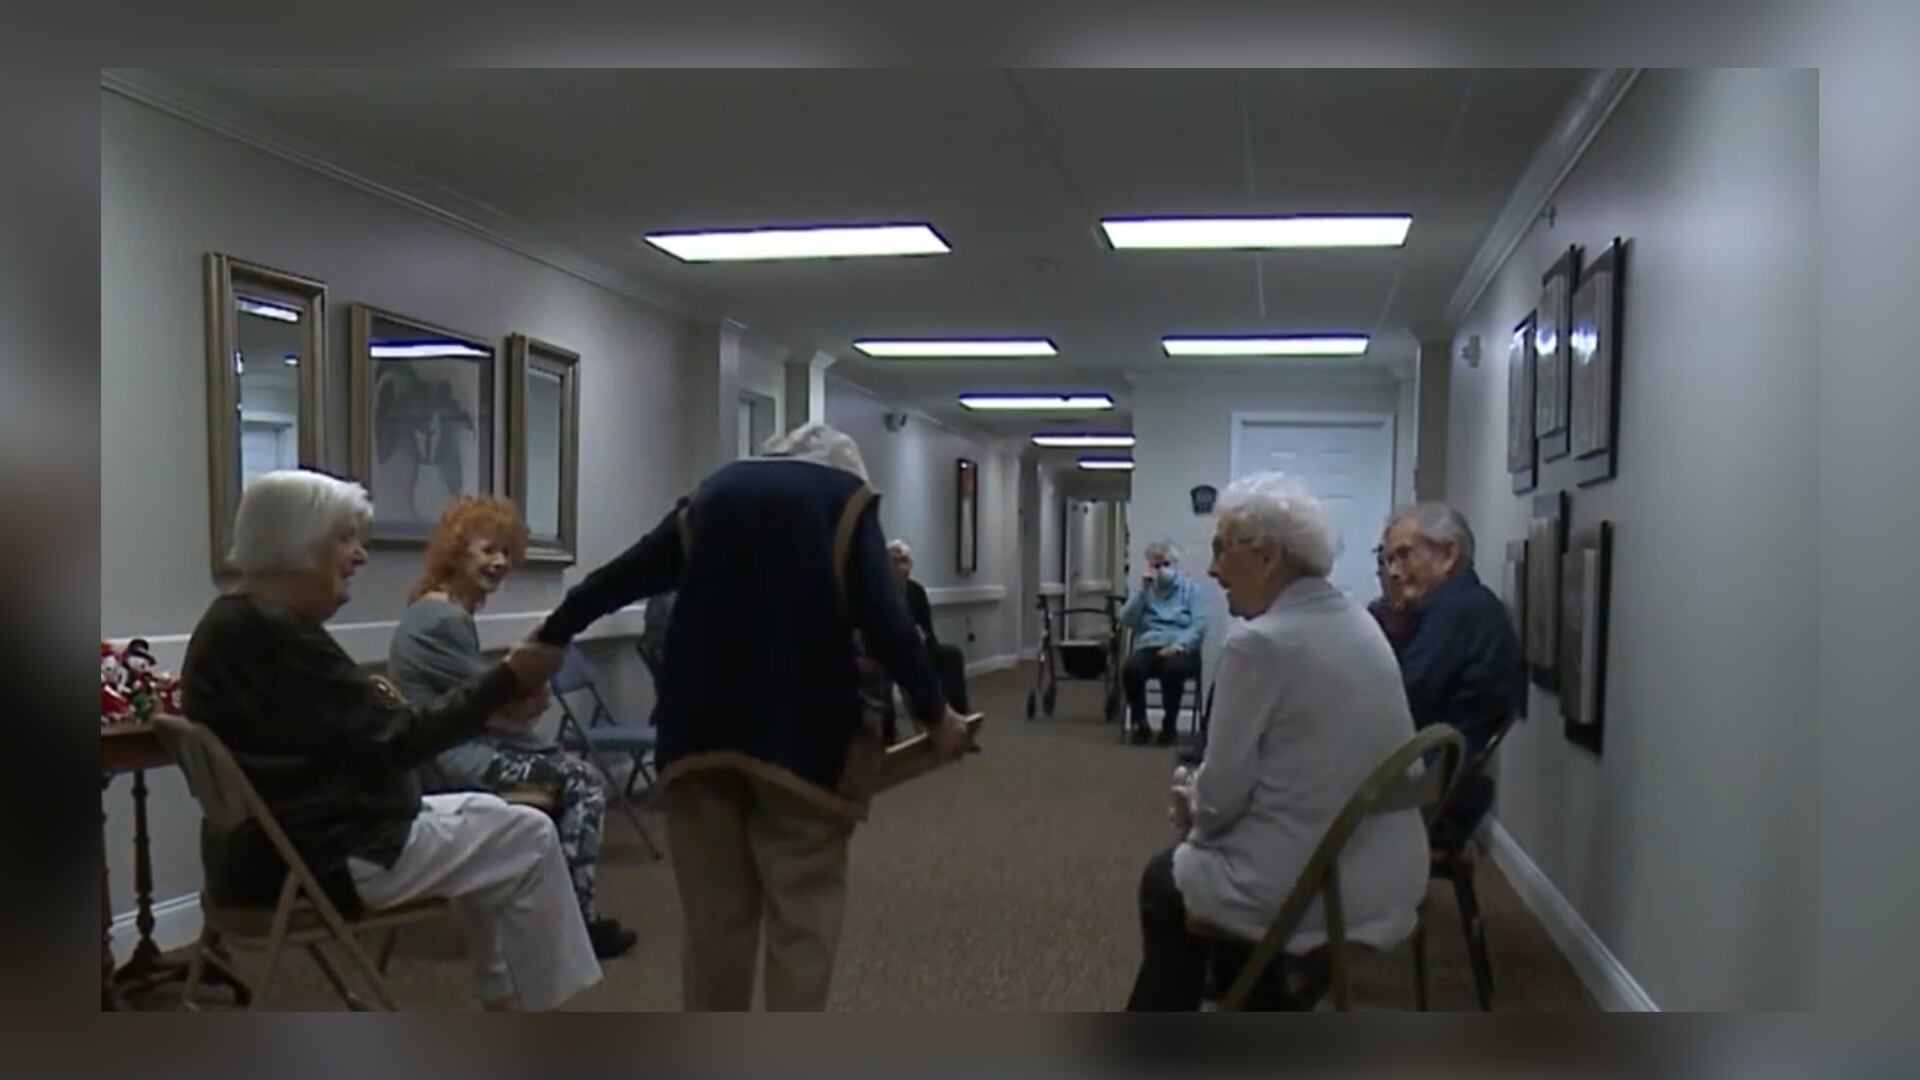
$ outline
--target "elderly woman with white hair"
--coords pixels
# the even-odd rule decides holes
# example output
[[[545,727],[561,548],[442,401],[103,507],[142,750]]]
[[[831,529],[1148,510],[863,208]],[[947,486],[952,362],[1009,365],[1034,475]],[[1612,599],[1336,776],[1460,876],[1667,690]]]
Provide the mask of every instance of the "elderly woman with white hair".
[[[1209,968],[1230,979],[1252,950],[1209,940],[1189,931],[1192,918],[1250,943],[1261,938],[1330,823],[1370,771],[1414,734],[1394,654],[1373,619],[1327,580],[1338,542],[1324,507],[1299,484],[1277,472],[1236,479],[1220,497],[1210,573],[1224,588],[1235,621],[1227,636],[1218,665],[1210,736],[1198,772],[1171,792],[1170,817],[1184,839],[1148,863],[1139,889],[1144,955],[1127,1008],[1137,1011],[1197,1010],[1206,991]],[[1343,905],[1349,939],[1385,948],[1410,934],[1427,878],[1427,841],[1417,809],[1369,818],[1353,836],[1341,860]],[[1269,1008],[1308,1008],[1325,988],[1325,966],[1314,951],[1327,939],[1321,906],[1314,905],[1253,1001]]]
[[[479,734],[492,714],[541,689],[562,659],[551,647],[525,643],[432,705],[410,706],[363,671],[332,638],[323,623],[349,600],[356,571],[368,560],[363,539],[373,509],[361,486],[316,472],[293,470],[267,473],[248,484],[235,517],[232,559],[242,574],[237,586],[213,602],[192,633],[182,671],[184,710],[222,739],[330,898],[350,914],[430,897],[451,900],[465,924],[480,1002],[489,1010],[550,1010],[599,980],[601,973],[574,899],[569,872],[553,823],[538,810],[510,805],[491,793],[423,796],[414,771],[436,754]],[[207,888],[226,903],[273,905],[285,868],[251,821],[231,834],[203,837]]]
[[[876,501],[857,444],[842,432],[815,422],[773,441],[761,456],[720,467],[631,547],[576,585],[538,631],[539,640],[563,645],[595,620],[639,599],[675,590],[676,600],[656,688],[657,759],[671,853],[685,924],[682,995],[688,1010],[746,1010],[752,1003],[757,966],[764,969],[764,1003],[771,1010],[822,1009],[827,1002],[844,905],[850,835],[867,810],[860,783],[864,716],[854,635],[902,692],[942,758],[958,757],[969,739],[963,718],[948,706],[890,572]]]

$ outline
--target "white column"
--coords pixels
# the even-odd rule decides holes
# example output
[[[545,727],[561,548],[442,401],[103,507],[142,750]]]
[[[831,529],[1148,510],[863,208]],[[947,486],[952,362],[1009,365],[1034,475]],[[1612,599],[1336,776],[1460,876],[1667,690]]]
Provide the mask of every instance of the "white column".
[[[825,420],[825,371],[836,362],[837,357],[818,351],[796,353],[787,360],[785,372],[785,430],[791,431],[812,422]]]

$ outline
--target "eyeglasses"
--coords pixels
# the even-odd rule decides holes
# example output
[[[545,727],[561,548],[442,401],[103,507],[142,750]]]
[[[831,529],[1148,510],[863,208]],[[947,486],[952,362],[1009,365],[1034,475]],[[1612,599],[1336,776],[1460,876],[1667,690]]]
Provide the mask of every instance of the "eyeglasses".
[[[1399,545],[1390,550],[1377,546],[1373,550],[1377,566],[1384,568],[1407,563],[1415,552],[1423,548],[1436,548],[1440,546],[1431,541],[1423,539],[1414,543]]]

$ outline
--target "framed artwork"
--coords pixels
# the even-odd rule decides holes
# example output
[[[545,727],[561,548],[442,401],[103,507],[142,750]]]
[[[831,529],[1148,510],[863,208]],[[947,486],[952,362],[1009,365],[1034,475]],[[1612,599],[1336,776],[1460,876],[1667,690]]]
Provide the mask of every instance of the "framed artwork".
[[[575,562],[578,542],[579,354],[518,333],[508,338],[508,446],[507,487],[528,528],[527,560],[567,565]]]
[[[1534,684],[1552,692],[1559,689],[1557,677],[1560,658],[1558,646],[1560,582],[1568,513],[1568,497],[1563,491],[1535,496],[1526,544],[1525,632],[1523,640],[1529,673]]]
[[[1610,480],[1616,475],[1619,434],[1619,383],[1624,242],[1616,237],[1604,253],[1584,268],[1572,298],[1568,337],[1572,357],[1571,440],[1576,484],[1586,486]]]
[[[375,509],[371,540],[385,544],[425,544],[445,504],[462,494],[495,492],[496,347],[484,339],[357,303],[352,309],[349,386],[352,410],[352,468],[371,493]]]
[[[1541,296],[1535,313],[1535,344],[1536,360],[1534,424],[1540,462],[1556,460],[1570,452],[1569,424],[1570,352],[1567,333],[1571,292],[1578,276],[1580,248],[1571,246],[1543,276]]]
[[[205,255],[206,383],[211,564],[216,580],[238,574],[230,559],[234,516],[244,489],[258,475],[270,471],[319,466],[324,456],[323,399],[327,368],[327,287],[323,282],[214,253]]]
[[[1534,433],[1535,407],[1535,316],[1530,314],[1513,329],[1509,345],[1507,377],[1508,386],[1507,463],[1512,479],[1512,490],[1516,495],[1532,491],[1537,484],[1538,449]]]
[[[1524,641],[1527,633],[1527,540],[1516,540],[1507,543],[1505,547],[1503,569],[1503,600],[1517,639]],[[1522,694],[1519,715],[1526,716],[1527,695]]]
[[[969,459],[957,459],[956,480],[956,532],[957,573],[972,574],[978,570],[978,540],[979,536],[978,499],[979,470],[977,463]]]
[[[1607,640],[1610,611],[1610,585],[1612,542],[1612,524],[1603,520],[1572,535],[1563,572],[1560,608],[1562,658],[1560,676],[1560,702],[1566,738],[1598,755],[1603,746]]]

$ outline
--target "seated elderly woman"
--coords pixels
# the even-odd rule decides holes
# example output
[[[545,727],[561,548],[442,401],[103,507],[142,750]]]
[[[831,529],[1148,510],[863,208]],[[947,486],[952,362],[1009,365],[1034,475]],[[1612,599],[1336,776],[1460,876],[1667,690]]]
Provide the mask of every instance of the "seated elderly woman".
[[[1197,1010],[1206,994],[1209,965],[1231,978],[1251,950],[1192,934],[1190,918],[1252,943],[1262,937],[1323,834],[1364,778],[1414,732],[1395,657],[1371,616],[1326,580],[1338,542],[1323,506],[1295,482],[1276,472],[1235,480],[1220,497],[1210,573],[1224,587],[1233,616],[1217,669],[1214,712],[1203,760],[1190,783],[1173,788],[1169,814],[1184,840],[1148,863],[1139,891],[1144,955],[1127,1008],[1137,1011]],[[1340,862],[1343,906],[1349,939],[1384,948],[1410,934],[1428,876],[1426,837],[1417,809],[1370,817],[1352,837]],[[1309,1008],[1319,989],[1304,997],[1284,987],[1324,980],[1310,954],[1327,940],[1321,905],[1313,905],[1251,1004],[1282,1008]]]
[[[469,495],[456,499],[444,510],[426,549],[424,571],[412,590],[390,646],[388,675],[402,695],[415,704],[428,704],[453,691],[487,667],[473,616],[526,554],[527,530],[513,502],[496,496]],[[637,935],[614,919],[598,917],[595,905],[597,866],[606,807],[604,780],[594,768],[533,730],[548,703],[545,692],[528,696],[495,716],[484,730],[440,753],[427,771],[432,789],[506,791],[530,786],[550,791],[557,799],[557,826],[583,919],[596,952],[603,959],[622,955],[634,945]]]
[[[185,712],[221,738],[332,899],[350,913],[431,897],[452,900],[466,928],[480,1000],[489,1010],[549,1010],[596,982],[602,976],[577,908],[555,828],[545,814],[481,793],[422,796],[414,770],[433,755],[478,733],[491,717],[540,689],[562,662],[559,649],[524,643],[434,704],[410,706],[365,674],[328,633],[323,623],[348,601],[354,574],[367,560],[363,537],[373,509],[362,487],[318,473],[298,470],[267,473],[248,484],[235,518],[233,560],[242,574],[236,588],[214,600],[192,633],[182,673]],[[273,902],[285,870],[258,830],[249,826],[229,835],[205,837],[209,889],[231,903]]]

